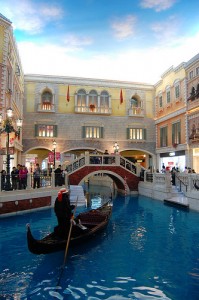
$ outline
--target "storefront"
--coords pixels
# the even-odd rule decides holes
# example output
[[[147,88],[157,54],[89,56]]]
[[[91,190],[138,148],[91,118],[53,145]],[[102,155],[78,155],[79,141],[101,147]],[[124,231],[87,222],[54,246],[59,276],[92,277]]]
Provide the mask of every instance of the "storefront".
[[[162,153],[160,155],[160,171],[162,170],[162,166],[164,163],[165,168],[169,169],[170,170],[174,167],[179,169],[180,172],[183,172],[185,168],[185,151],[183,150],[181,151],[177,151]]]

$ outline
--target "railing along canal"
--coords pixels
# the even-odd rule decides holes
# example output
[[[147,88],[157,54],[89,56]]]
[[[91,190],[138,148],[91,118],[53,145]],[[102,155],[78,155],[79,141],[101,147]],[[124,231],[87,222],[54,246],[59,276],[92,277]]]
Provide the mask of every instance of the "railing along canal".
[[[40,188],[52,187],[61,186],[63,185],[68,186],[68,177],[66,173],[64,172],[61,174],[56,174],[52,171],[51,175],[47,175],[41,174],[38,179],[37,177],[38,186],[35,182],[34,184],[35,181],[33,173],[28,173],[27,176],[23,182],[20,180],[19,175],[14,177],[10,174],[9,179],[7,175],[3,177],[1,173],[0,175],[0,191],[8,191],[7,188],[7,180],[9,180],[9,185],[10,189],[8,190],[18,190]]]
[[[175,185],[181,193],[182,192],[194,191],[198,190],[197,187],[198,185],[199,187],[199,174],[196,173],[192,174],[180,173],[175,173]],[[172,178],[171,173],[167,172],[168,173],[157,173],[147,172],[148,171],[144,172],[144,182],[150,182],[154,184],[170,187],[172,186]]]

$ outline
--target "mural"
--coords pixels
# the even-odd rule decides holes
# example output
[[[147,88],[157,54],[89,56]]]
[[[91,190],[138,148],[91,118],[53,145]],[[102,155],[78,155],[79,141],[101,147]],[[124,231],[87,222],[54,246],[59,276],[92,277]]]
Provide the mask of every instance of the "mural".
[[[189,138],[190,142],[199,142],[199,116],[196,117],[189,120]]]

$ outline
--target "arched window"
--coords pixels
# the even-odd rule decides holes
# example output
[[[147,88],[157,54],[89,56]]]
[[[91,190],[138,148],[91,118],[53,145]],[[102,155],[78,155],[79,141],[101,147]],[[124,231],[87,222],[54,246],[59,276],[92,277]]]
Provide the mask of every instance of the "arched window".
[[[171,101],[171,95],[170,86],[167,86],[166,89],[166,101],[168,105]]]
[[[44,91],[41,96],[42,110],[51,110],[52,108],[52,102],[53,96],[51,92],[49,91]]]
[[[95,90],[91,90],[89,93],[89,100],[88,104],[90,108],[91,111],[94,111],[97,107],[98,106],[97,99],[98,95],[97,97],[97,92]]]
[[[139,98],[135,96],[133,96],[130,100],[130,111],[132,115],[140,115],[142,112],[141,106],[141,102]]]
[[[159,108],[162,108],[163,106],[163,99],[162,92],[161,90],[158,94],[158,102]]]
[[[95,90],[91,90],[89,93],[89,105],[91,104],[95,104],[93,105],[97,106],[97,92]]]
[[[178,79],[177,78],[174,82],[175,97],[175,99],[178,99],[180,96],[180,80]]]
[[[138,107],[139,107],[138,102],[139,101],[135,98],[133,96],[130,100],[130,104],[131,108]]]
[[[109,108],[109,95],[106,91],[102,91],[104,92],[101,92],[100,97],[100,107],[101,109],[105,109],[105,110]]]
[[[78,91],[77,96],[77,106],[80,107],[86,107],[86,94],[85,90],[82,89]]]

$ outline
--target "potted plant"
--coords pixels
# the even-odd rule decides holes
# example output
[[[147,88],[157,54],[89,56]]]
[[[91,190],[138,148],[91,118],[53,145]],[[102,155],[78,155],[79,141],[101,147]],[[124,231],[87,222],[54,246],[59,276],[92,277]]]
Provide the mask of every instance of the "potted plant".
[[[93,112],[95,108],[95,105],[94,104],[90,104],[90,110]]]

